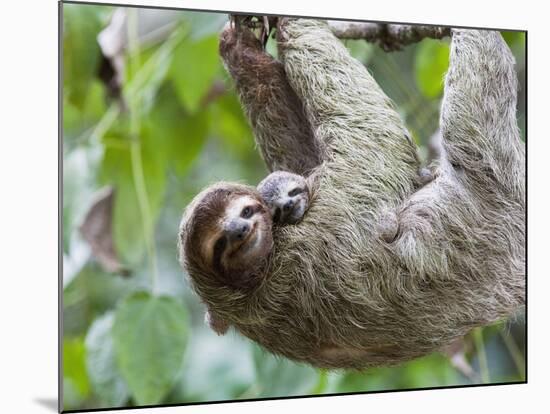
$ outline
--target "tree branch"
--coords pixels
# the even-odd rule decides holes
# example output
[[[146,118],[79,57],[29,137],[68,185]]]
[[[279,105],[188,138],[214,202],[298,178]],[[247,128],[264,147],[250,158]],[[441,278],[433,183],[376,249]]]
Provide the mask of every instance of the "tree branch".
[[[377,44],[385,51],[393,51],[398,50],[407,45],[418,42],[425,38],[430,38],[439,39],[450,35],[450,28],[438,26],[405,25],[364,22],[356,22],[332,21],[327,21],[335,36],[341,39],[363,39],[369,42]]]
[[[450,35],[450,27],[434,26],[412,25],[389,24],[369,22],[356,22],[329,20],[328,23],[334,35],[341,39],[363,39],[369,42],[377,44],[386,52],[400,50],[407,45],[418,42],[425,38],[430,38],[439,39]],[[271,29],[275,27],[278,17],[274,16],[267,17],[255,15],[237,14],[231,16],[234,23],[248,27],[252,29],[260,29],[262,32],[261,36],[267,38]]]

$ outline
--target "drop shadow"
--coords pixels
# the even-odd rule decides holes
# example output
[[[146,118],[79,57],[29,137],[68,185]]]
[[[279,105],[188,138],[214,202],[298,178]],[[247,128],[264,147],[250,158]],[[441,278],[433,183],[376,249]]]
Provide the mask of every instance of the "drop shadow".
[[[40,405],[54,412],[58,412],[58,399],[56,398],[35,398],[34,401]]]

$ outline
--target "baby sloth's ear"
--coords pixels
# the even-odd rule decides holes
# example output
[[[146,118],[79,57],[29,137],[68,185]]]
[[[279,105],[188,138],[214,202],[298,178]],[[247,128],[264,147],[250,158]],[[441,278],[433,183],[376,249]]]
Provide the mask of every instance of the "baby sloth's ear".
[[[218,316],[207,310],[204,318],[206,324],[218,335],[223,335],[227,332],[229,328],[229,324],[224,320]]]

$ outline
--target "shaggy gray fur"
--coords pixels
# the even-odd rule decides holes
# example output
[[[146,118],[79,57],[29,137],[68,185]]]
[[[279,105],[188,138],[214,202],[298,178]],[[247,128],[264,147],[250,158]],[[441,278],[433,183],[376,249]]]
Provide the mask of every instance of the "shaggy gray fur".
[[[311,177],[313,192],[310,208],[300,224],[274,228],[274,247],[258,287],[248,292],[197,286],[197,275],[189,274],[206,304],[242,333],[275,354],[327,368],[360,368],[397,363],[435,351],[474,328],[509,316],[524,304],[525,250],[525,191],[524,146],[519,137],[515,114],[517,82],[511,53],[497,31],[453,30],[450,68],[445,81],[445,93],[441,111],[442,141],[439,148],[440,157],[430,166],[435,179],[418,190],[419,160],[395,108],[363,66],[353,58],[324,22],[304,19],[283,21],[278,29],[279,53],[290,86],[301,103],[323,160]],[[266,113],[260,125],[253,123],[261,152],[269,154],[278,141],[266,131],[274,126]],[[295,164],[296,154],[289,148],[287,165]],[[276,154],[285,154],[282,140]],[[277,165],[286,162],[278,157]]]

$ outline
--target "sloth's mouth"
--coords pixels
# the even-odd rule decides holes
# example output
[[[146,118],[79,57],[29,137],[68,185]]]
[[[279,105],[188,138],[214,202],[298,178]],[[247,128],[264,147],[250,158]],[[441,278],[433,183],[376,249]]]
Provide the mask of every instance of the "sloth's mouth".
[[[237,247],[234,251],[233,254],[246,252],[252,248],[256,244],[255,241],[257,241],[256,231],[257,227],[257,222],[255,222],[250,230],[247,235]]]
[[[305,210],[305,198],[299,198],[297,202],[288,210],[284,210],[278,207],[276,209],[273,215],[273,223],[285,223],[294,224],[298,222],[303,217]]]

